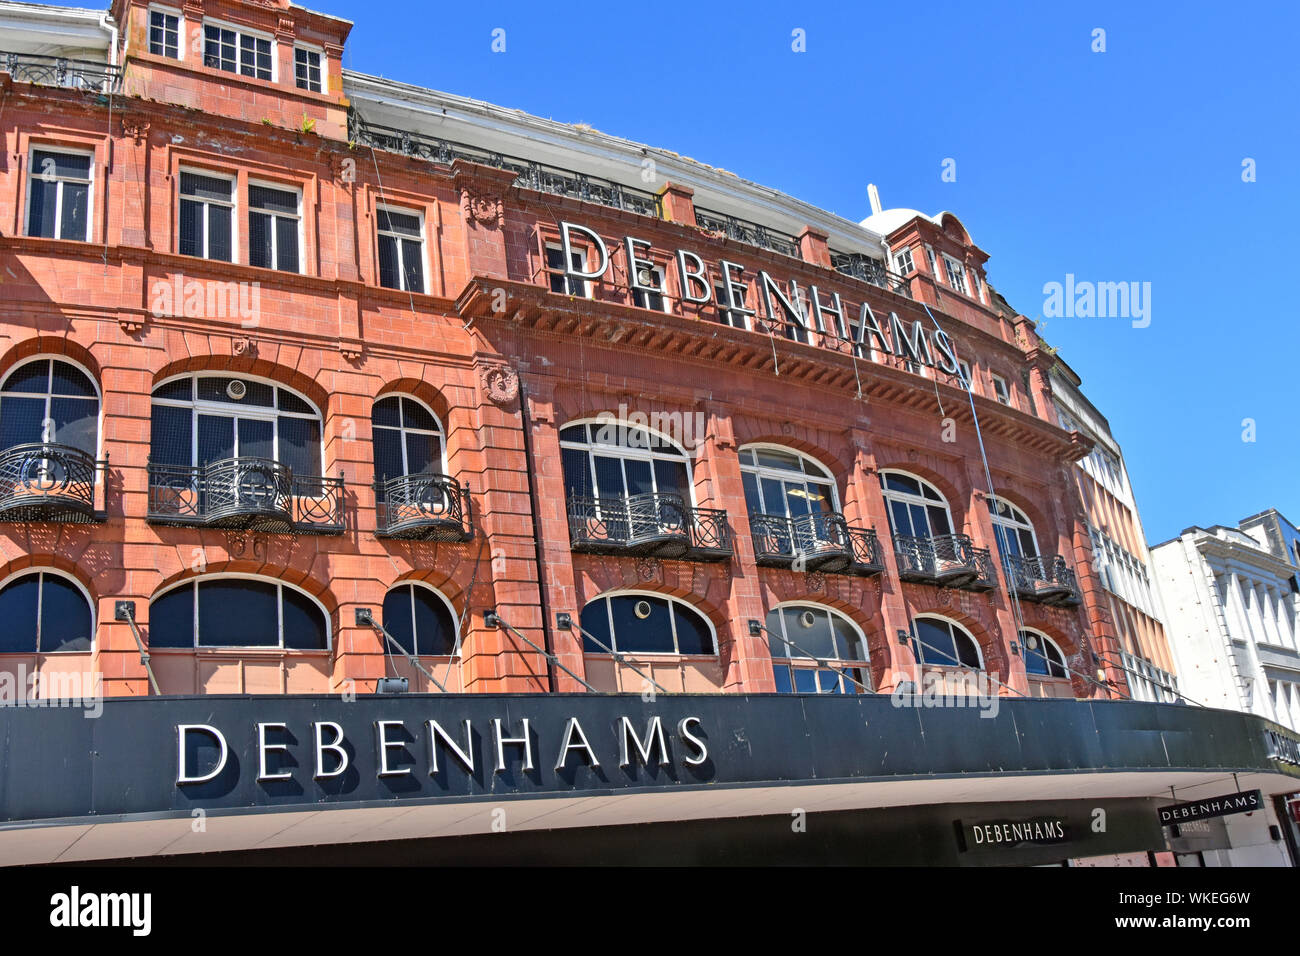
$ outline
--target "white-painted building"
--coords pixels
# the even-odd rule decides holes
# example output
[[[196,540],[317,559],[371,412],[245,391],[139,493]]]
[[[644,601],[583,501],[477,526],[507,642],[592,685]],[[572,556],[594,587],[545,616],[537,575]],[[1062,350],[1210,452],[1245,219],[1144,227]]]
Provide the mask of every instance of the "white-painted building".
[[[1152,548],[1153,568],[1166,615],[1165,619],[1184,693],[1201,704],[1257,714],[1293,729],[1300,729],[1300,604],[1300,531],[1274,509],[1242,520],[1238,527],[1187,528],[1180,536]]]

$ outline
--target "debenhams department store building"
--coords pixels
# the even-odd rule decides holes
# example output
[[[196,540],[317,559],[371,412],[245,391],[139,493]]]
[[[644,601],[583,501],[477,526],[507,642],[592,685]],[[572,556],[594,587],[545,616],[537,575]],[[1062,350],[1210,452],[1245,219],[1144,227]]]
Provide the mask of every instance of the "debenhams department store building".
[[[340,68],[349,24],[284,2],[115,0],[110,14],[0,3],[7,52],[0,54],[0,267],[0,861],[187,860],[213,852],[266,861],[1047,863],[1180,849],[1159,807],[1260,790],[1236,802],[1275,822],[1274,796],[1300,788],[1296,737],[1253,716],[1129,698],[1068,472],[1089,443],[1058,426],[1042,341],[986,284],[983,254],[956,216],[880,211],[864,227],[669,152]]]

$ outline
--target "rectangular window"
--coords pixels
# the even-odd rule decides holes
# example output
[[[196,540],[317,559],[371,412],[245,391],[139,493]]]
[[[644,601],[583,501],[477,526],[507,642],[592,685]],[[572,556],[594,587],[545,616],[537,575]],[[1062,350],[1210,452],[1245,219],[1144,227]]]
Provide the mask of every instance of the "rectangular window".
[[[944,260],[948,283],[954,290],[964,294],[968,292],[964,268],[962,264],[952,257],[944,255]]]
[[[179,29],[180,15],[159,10],[150,10],[149,52],[155,55],[175,59],[180,59]]]
[[[637,307],[662,312],[667,311],[667,299],[661,292],[647,292],[639,290],[633,290],[634,303]],[[655,266],[647,270],[652,274],[648,282],[642,277],[643,284],[654,285],[658,290],[663,290],[665,285],[664,271],[661,267]]]
[[[743,313],[730,310],[726,307],[727,297],[726,288],[722,285],[716,285],[715,290],[715,298],[717,305],[718,322],[740,329],[749,329],[749,317]],[[744,284],[734,293],[739,304],[744,305],[748,295],[748,285]]]
[[[932,247],[927,244],[925,249],[931,274],[937,282],[939,275],[935,254]]]
[[[271,44],[270,39],[239,32],[233,29],[206,23],[204,27],[205,43],[204,66],[269,81],[273,78]]]
[[[549,285],[552,292],[590,299],[587,281],[578,278],[565,275],[565,270],[562,246],[549,244],[545,247],[546,267],[549,274]],[[585,270],[585,253],[581,250],[570,250],[570,269]]]
[[[233,263],[233,243],[234,180],[226,177],[202,173],[182,171],[180,178],[179,254]]]
[[[299,240],[300,204],[298,191],[259,185],[249,184],[249,265],[289,272],[300,272]]]
[[[1010,399],[1008,386],[1006,380],[995,374],[991,376],[994,390],[997,401],[1005,405],[1010,405]]]
[[[318,93],[322,91],[321,56],[319,52],[298,47],[295,51],[295,75],[297,87]]]
[[[968,363],[960,360],[958,364],[963,387],[969,391],[972,380],[971,373],[971,369]]]
[[[92,156],[88,153],[55,151],[47,149],[32,149],[29,169],[30,179],[28,207],[28,236],[88,241]]]
[[[383,287],[418,293],[424,293],[423,244],[423,217],[417,213],[380,208],[377,213],[380,278],[380,283]]]
[[[896,254],[895,259],[895,267],[899,274],[903,276],[909,276],[915,269],[911,248],[905,248]]]

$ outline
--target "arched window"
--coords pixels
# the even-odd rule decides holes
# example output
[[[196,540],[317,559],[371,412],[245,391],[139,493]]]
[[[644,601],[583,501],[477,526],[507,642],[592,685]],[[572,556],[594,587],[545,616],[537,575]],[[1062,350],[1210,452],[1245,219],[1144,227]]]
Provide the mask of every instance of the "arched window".
[[[44,653],[88,651],[92,649],[94,628],[94,615],[90,598],[82,588],[70,579],[49,570],[22,574],[9,580],[0,590],[0,647],[0,653]]]
[[[1008,502],[990,495],[987,500],[1000,554],[1005,558],[1030,558],[1038,556],[1038,548],[1032,524],[1023,512]]]
[[[1065,656],[1059,646],[1049,637],[1038,632],[1025,629],[1019,632],[1022,657],[1028,674],[1045,677],[1066,678],[1069,674],[1065,661]]]
[[[896,535],[929,538],[953,534],[953,526],[947,502],[937,489],[917,477],[898,471],[887,470],[880,472],[881,489],[888,508],[891,531]]]
[[[692,500],[689,469],[685,452],[665,438],[645,429],[610,420],[568,425],[560,431],[562,462],[566,491],[570,499],[585,497],[625,499],[648,493],[679,495],[687,506]]]
[[[212,462],[235,458],[260,458],[275,461],[290,468],[295,477],[322,475],[321,417],[317,409],[298,394],[269,382],[251,378],[202,373],[167,381],[153,390],[150,464],[166,466],[203,467]]]
[[[322,607],[312,598],[297,589],[272,580],[240,577],[215,577],[187,581],[156,596],[150,604],[149,646],[157,648],[232,647],[271,647],[306,650],[329,649],[329,621]]]
[[[382,495],[384,482],[395,477],[445,473],[444,452],[444,433],[439,421],[425,405],[412,397],[392,395],[375,401],[372,412],[373,438],[376,479]]]
[[[769,515],[784,518],[796,518],[812,513],[840,512],[835,481],[828,470],[814,459],[792,450],[765,446],[747,446],[741,448],[739,454],[747,507],[750,515]]]
[[[601,644],[619,653],[655,653],[693,655],[713,655],[717,653],[712,626],[705,617],[681,601],[652,594],[627,593],[597,597],[584,607],[580,616],[581,629],[598,640],[584,636],[584,652],[598,654],[610,653]]]
[[[776,607],[767,614],[765,625],[772,657],[777,691],[784,693],[862,693],[864,687],[870,687],[870,675],[866,665],[868,654],[865,640],[859,629],[846,617],[832,610],[815,605],[792,604]]]
[[[93,457],[97,454],[100,399],[96,384],[84,370],[62,359],[38,358],[24,363],[10,372],[0,387],[0,450],[30,443],[51,443],[74,447]]]
[[[408,653],[420,656],[452,656],[458,652],[457,623],[452,608],[442,595],[427,586],[407,582],[388,591],[383,603],[383,626]],[[386,653],[391,647],[385,642]]]
[[[917,659],[924,664],[932,666],[947,666],[982,669],[982,661],[978,645],[974,638],[960,626],[942,618],[926,616],[914,618],[913,627],[913,646]]]

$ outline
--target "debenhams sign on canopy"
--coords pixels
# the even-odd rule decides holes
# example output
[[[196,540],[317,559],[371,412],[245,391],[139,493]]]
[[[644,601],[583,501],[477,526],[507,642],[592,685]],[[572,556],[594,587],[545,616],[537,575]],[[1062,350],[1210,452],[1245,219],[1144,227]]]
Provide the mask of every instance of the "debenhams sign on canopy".
[[[784,289],[766,270],[758,272],[758,299],[763,308],[762,320],[784,324],[789,338],[807,343],[811,330],[853,343],[857,355],[867,357],[869,349],[955,374],[959,372],[953,340],[936,325],[931,331],[921,319],[913,322],[910,328],[892,311],[883,325],[864,299],[855,318],[838,293],[823,294],[815,284],[809,286],[806,298],[797,280],[790,279]],[[743,265],[721,259],[714,270],[718,284],[711,281],[703,258],[687,249],[676,249],[673,259],[681,301],[699,305],[712,303],[734,316],[744,316],[747,323],[760,313],[747,307]],[[583,225],[561,221],[560,232],[565,276],[584,281],[600,281],[613,264],[608,244],[597,232]],[[630,290],[647,294],[663,294],[666,290],[654,284],[656,263],[650,259],[651,242],[629,236],[623,239],[622,250],[625,256]],[[594,251],[594,265],[584,253],[587,247]],[[576,261],[593,267],[585,270],[574,265]]]

